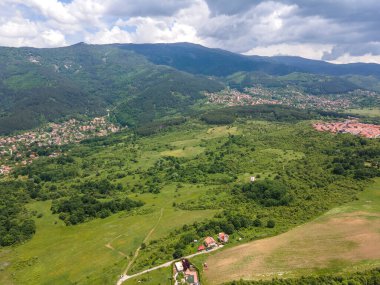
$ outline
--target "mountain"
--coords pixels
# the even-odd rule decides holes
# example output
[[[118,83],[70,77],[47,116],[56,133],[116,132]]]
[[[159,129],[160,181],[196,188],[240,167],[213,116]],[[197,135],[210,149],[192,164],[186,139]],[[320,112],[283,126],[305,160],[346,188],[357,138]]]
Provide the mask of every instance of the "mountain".
[[[147,110],[150,105],[148,115],[154,118],[156,113],[163,115],[168,112],[175,113],[174,107],[191,105],[202,90],[212,91],[219,90],[224,86],[215,80],[182,72],[169,67],[156,65],[150,62],[144,57],[132,51],[122,49],[115,45],[94,46],[80,43],[69,47],[50,49],[20,48],[0,48],[0,133],[7,133],[17,130],[33,128],[46,121],[50,121],[74,115],[87,115],[92,116],[106,113],[107,108],[115,109],[118,104],[122,104],[127,111],[133,109],[134,117],[123,115],[124,110],[117,111],[118,117],[123,118],[123,123],[130,124],[143,118],[142,112]]]
[[[337,64],[329,63],[324,61],[307,59],[301,57],[287,56],[275,56],[266,58],[269,61],[278,64],[285,64],[301,70],[304,72],[318,74],[333,75],[337,76],[346,75],[356,75],[369,76],[373,75],[379,77],[380,77],[380,65],[373,63],[359,63],[341,64]]]
[[[380,64],[349,64],[341,65],[295,57],[272,57],[248,56],[188,43],[160,44],[127,44],[89,45],[80,43],[69,47],[45,49],[29,48],[10,48],[0,47],[0,135],[19,130],[33,128],[47,121],[52,121],[74,116],[93,116],[107,113],[105,109],[111,109],[115,120],[120,123],[131,126],[186,112],[203,97],[202,91],[219,91],[227,85],[244,87],[245,83],[259,83],[278,86],[291,84],[302,86],[304,90],[320,93],[329,92],[334,93],[345,92],[359,88],[379,90]],[[245,73],[243,83],[236,82],[236,74]]]
[[[170,66],[177,69],[194,74],[199,74],[217,76],[226,76],[241,71],[259,71],[276,75],[282,75],[301,70],[285,64],[266,61],[261,58],[253,58],[246,56],[219,49],[208,48],[200,45],[188,43],[175,43],[173,44],[123,44],[117,45],[123,49],[133,51],[145,57],[154,64]]]
[[[369,63],[334,64],[323,61],[306,59],[301,57],[287,56],[276,56],[272,57],[256,56],[248,56],[234,53],[220,49],[208,48],[200,45],[188,43],[176,43],[172,44],[119,44],[122,49],[130,50],[142,55],[155,64],[166,65],[194,74],[201,74],[217,76],[227,76],[239,71],[258,71],[273,75],[285,75],[294,72],[299,72],[337,76],[344,75],[352,75],[373,76],[380,77],[380,65]]]

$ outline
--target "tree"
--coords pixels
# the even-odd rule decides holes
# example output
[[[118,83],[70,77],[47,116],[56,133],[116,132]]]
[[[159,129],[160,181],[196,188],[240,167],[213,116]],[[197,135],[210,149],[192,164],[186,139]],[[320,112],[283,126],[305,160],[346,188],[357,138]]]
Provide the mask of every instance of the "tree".
[[[260,219],[256,218],[253,222],[253,225],[256,227],[261,227],[262,225],[262,221]]]
[[[177,259],[183,256],[183,251],[180,249],[176,249],[173,254],[173,258],[176,259]]]
[[[275,221],[273,220],[268,220],[267,223],[267,227],[270,228],[274,228],[275,226]]]

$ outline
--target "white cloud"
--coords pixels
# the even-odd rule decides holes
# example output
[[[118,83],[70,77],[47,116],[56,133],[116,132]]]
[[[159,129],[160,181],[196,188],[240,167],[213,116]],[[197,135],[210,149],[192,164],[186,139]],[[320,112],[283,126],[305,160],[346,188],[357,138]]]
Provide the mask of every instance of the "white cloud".
[[[357,62],[366,63],[376,63],[380,64],[380,55],[374,55],[370,53],[359,56],[353,56],[347,53],[345,53],[337,58],[337,59],[329,61],[329,62],[334,63],[340,64],[353,63],[359,63]]]
[[[46,47],[55,47],[67,45],[64,34],[60,31],[51,29],[47,29],[39,23],[34,22],[23,18],[19,15],[13,18],[4,20],[5,19],[0,19],[0,44],[7,46],[14,46],[18,47],[23,46]]]
[[[47,47],[74,44],[77,40],[92,43],[136,42],[193,42],[243,53],[266,55],[295,55],[318,59],[322,58],[334,61],[378,61],[379,46],[375,44],[380,41],[376,13],[371,9],[379,6],[378,2],[372,0],[359,8],[369,16],[369,20],[363,16],[351,14],[352,23],[347,24],[345,13],[338,11],[330,12],[325,9],[340,6],[327,0],[322,0],[326,8],[317,1],[279,0],[237,0],[232,2],[225,0],[189,0],[164,0],[160,1],[148,0],[135,1],[129,0],[73,0],[67,3],[56,0],[0,0],[0,45]],[[357,5],[347,1],[341,8],[353,14]],[[344,0],[336,0],[340,3]]]
[[[284,55],[299,56],[312,59],[317,59],[317,60],[321,59],[324,53],[332,51],[332,45],[316,44],[277,44],[273,45],[265,46],[260,46],[253,48],[244,54],[251,55],[271,56],[274,55]]]
[[[131,42],[131,38],[130,34],[126,31],[124,31],[117,26],[115,26],[110,29],[104,29],[94,34],[90,34],[85,37],[85,42],[93,44],[99,44],[118,43],[127,43]]]

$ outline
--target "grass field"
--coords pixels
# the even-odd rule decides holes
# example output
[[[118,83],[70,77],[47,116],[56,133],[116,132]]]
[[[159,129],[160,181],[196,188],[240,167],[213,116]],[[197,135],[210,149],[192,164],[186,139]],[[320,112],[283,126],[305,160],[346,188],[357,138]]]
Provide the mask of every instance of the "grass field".
[[[174,188],[168,188],[161,192],[160,198],[156,198],[151,194],[143,194],[138,198],[150,205],[139,210],[142,214],[127,216],[123,213],[114,215],[105,219],[99,219],[76,226],[67,227],[59,220],[57,216],[50,213],[50,202],[36,202],[29,206],[43,213],[43,217],[37,220],[37,233],[31,241],[18,247],[5,250],[0,252],[0,263],[5,270],[0,272],[0,284],[111,284],[124,269],[130,258],[130,253],[135,251],[156,223],[161,209],[163,209],[163,216],[158,226],[151,236],[152,239],[160,238],[175,228],[182,225],[184,221],[193,221],[204,218],[215,213],[209,210],[190,212],[172,209]],[[189,186],[180,197],[176,197],[177,201],[196,197],[204,189]],[[11,281],[11,274],[17,282]],[[13,275],[17,270],[17,276]]]
[[[162,211],[162,218],[147,241],[164,237],[171,231],[185,224],[204,219],[215,214],[216,210],[204,210],[190,211],[180,210],[173,207],[173,202],[181,203],[190,200],[198,199],[206,190],[208,186],[184,184],[179,192],[174,184],[168,184],[162,189],[160,194],[142,193],[130,193],[130,198],[145,201],[145,206],[131,213],[122,212],[103,219],[96,219],[89,222],[73,226],[66,226],[56,215],[52,215],[50,209],[51,201],[41,201],[30,203],[28,208],[42,214],[42,218],[36,219],[37,231],[32,240],[22,245],[4,249],[0,249],[0,285],[21,284],[113,284],[126,267],[130,260],[132,255],[155,225]],[[147,169],[160,157],[165,154],[160,149],[168,149],[162,146],[170,143],[178,151],[182,151],[184,156],[193,155],[195,150],[203,151],[198,145],[202,139],[214,138],[228,134],[222,129],[216,134],[208,134],[207,129],[203,128],[199,132],[183,133],[173,136],[170,132],[167,136],[152,137],[142,142],[138,162],[129,166],[133,169],[140,167]],[[106,178],[108,173],[119,171],[117,166],[112,166],[111,162],[121,158],[128,159],[128,151],[122,147],[111,147],[93,155],[95,164],[100,162],[100,177]],[[123,183],[136,183],[130,176],[118,180]],[[90,176],[96,178],[92,171]],[[189,147],[183,151],[184,146]],[[110,164],[108,169],[106,163]]]
[[[52,215],[50,209],[52,201],[40,201],[29,204],[28,208],[42,214],[42,218],[36,219],[37,232],[31,241],[13,248],[0,249],[0,285],[20,284],[113,284],[119,275],[124,271],[131,259],[133,254],[156,224],[161,212],[162,218],[147,241],[161,238],[165,236],[171,231],[183,225],[215,215],[216,210],[208,210],[186,211],[173,208],[173,202],[180,203],[190,200],[196,200],[206,191],[208,186],[196,187],[197,185],[184,184],[179,193],[175,184],[169,184],[162,189],[159,195],[147,193],[141,194],[130,194],[131,198],[141,200],[147,204],[133,213],[119,213],[104,219],[96,219],[83,224],[67,227],[56,215]],[[208,140],[226,136],[237,132],[236,128],[224,127],[206,128],[202,126],[198,129],[155,136],[142,140],[138,150],[138,163],[129,165],[130,169],[142,168],[147,170],[159,157],[168,156],[191,157],[204,151],[200,144]],[[112,163],[121,159],[128,160],[131,152],[121,144],[100,151],[88,157],[99,169],[100,177],[106,178],[109,173],[120,171],[119,167]],[[134,184],[135,180],[129,177],[119,179],[120,182]],[[95,173],[92,169],[89,177],[95,177]],[[161,280],[155,277],[147,280]]]
[[[356,114],[364,116],[373,117],[380,117],[380,108],[363,108],[361,109],[350,109],[346,110],[347,113]]]
[[[199,258],[196,263],[207,262],[209,268],[202,273],[207,284],[218,284],[228,281],[243,279],[270,279],[274,277],[297,277],[303,275],[322,273],[334,273],[342,271],[358,271],[380,265],[380,179],[377,179],[370,187],[360,194],[358,200],[332,210],[314,221],[298,227],[286,233],[273,237],[244,244],[215,253],[211,256]]]

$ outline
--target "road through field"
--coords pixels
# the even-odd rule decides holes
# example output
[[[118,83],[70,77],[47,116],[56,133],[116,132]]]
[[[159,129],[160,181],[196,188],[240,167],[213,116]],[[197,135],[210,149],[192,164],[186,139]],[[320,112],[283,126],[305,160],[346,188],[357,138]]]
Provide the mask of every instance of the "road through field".
[[[121,275],[120,279],[117,281],[117,285],[120,285],[125,281],[129,279],[134,278],[136,277],[161,268],[169,267],[172,263],[176,261],[177,260],[172,260],[170,261],[155,267],[148,269],[132,275],[127,275],[125,274]],[[198,252],[181,258],[189,259],[198,255],[205,254],[215,251],[222,248],[223,246],[224,245],[219,245],[219,246],[207,251],[204,251]]]

